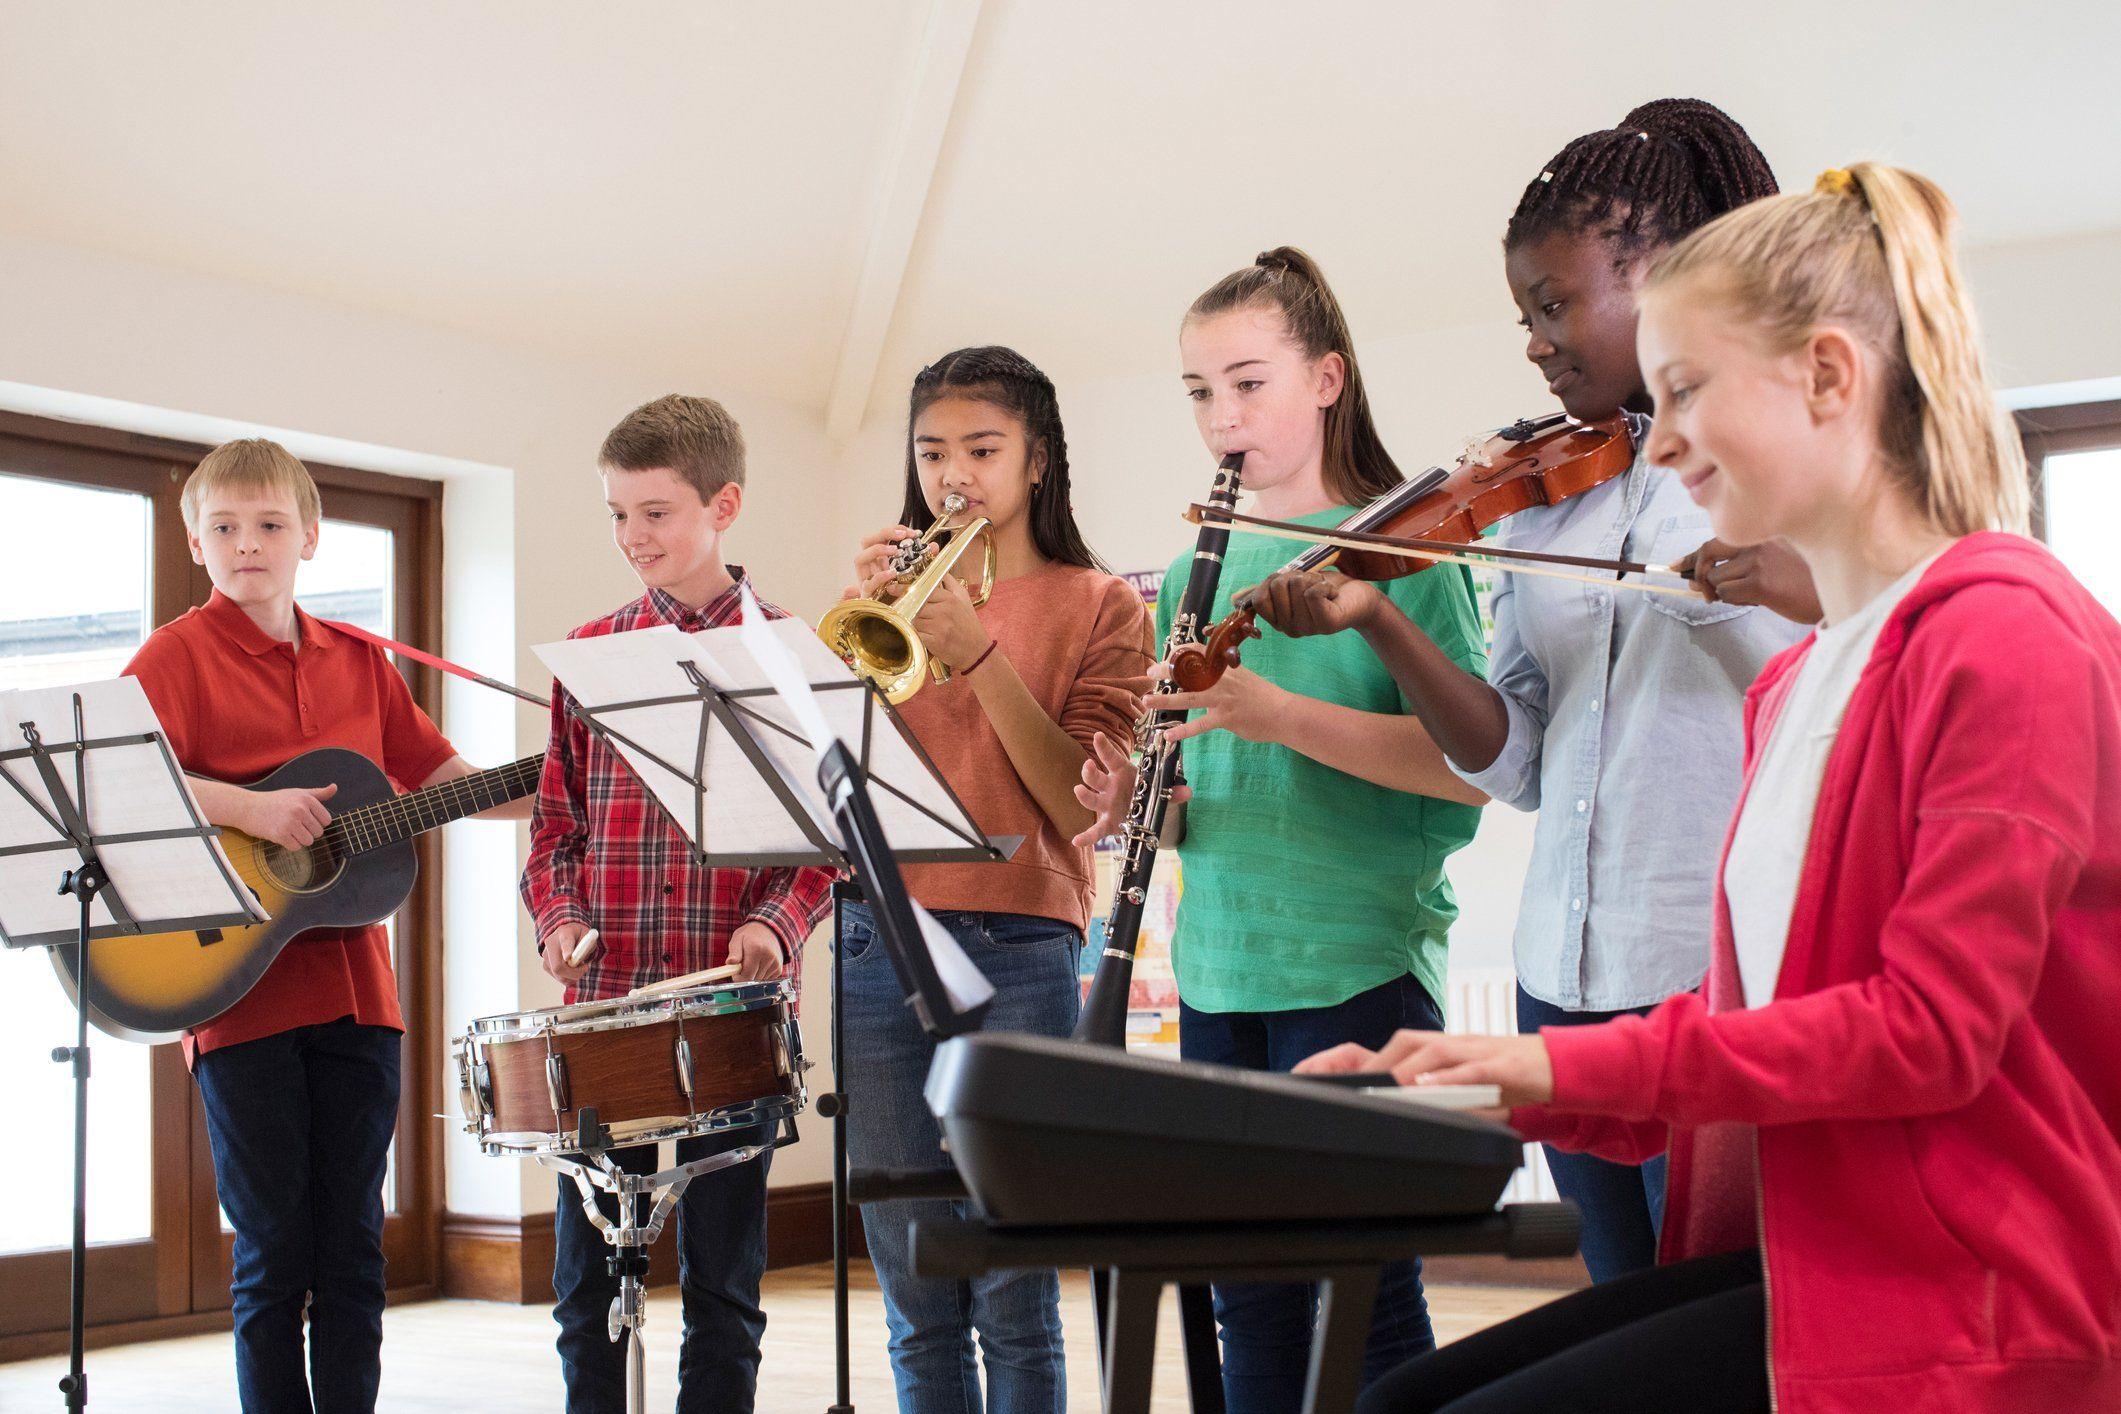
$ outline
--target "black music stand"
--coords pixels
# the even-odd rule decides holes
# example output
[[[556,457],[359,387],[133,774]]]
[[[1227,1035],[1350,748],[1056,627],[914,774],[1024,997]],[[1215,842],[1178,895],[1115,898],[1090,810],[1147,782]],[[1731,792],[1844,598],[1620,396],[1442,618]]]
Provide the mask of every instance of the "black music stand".
[[[922,1024],[946,1036],[977,1025],[981,1010],[968,1011],[953,1002],[920,935],[896,862],[985,862],[1005,860],[1022,843],[1020,836],[983,836],[934,764],[880,694],[822,647],[796,669],[835,729],[828,749],[819,750],[792,710],[774,710],[773,703],[788,697],[750,653],[728,651],[743,642],[740,629],[722,628],[691,636],[656,630],[639,631],[659,689],[585,705],[567,682],[572,658],[566,643],[537,650],[570,693],[569,711],[628,764],[693,846],[696,863],[709,867],[833,866],[868,884],[882,940]],[[834,966],[830,1026],[834,1086],[818,1099],[818,1113],[833,1122],[833,1240],[835,1291],[836,1400],[827,1414],[852,1414],[848,1312],[848,1168],[841,1003],[840,926],[844,881],[834,889]],[[763,849],[708,849],[707,764],[717,731],[732,745],[801,836]],[[692,733],[683,767],[613,720],[643,713],[679,713]],[[924,824],[950,842],[897,850],[890,847],[872,789],[883,794],[899,823]],[[696,636],[720,651],[710,656],[726,682],[708,677],[703,660],[679,641]],[[921,780],[877,776],[888,750],[903,774],[910,761]],[[783,618],[765,627],[798,640],[811,632],[797,620]],[[645,763],[675,779],[676,792],[659,792],[642,769]],[[627,634],[590,641],[601,656]],[[582,685],[610,689],[615,679],[607,673]]]
[[[87,1041],[93,978],[87,963],[90,942],[105,937],[256,925],[266,917],[213,841],[220,831],[202,818],[136,679],[47,692],[5,694],[0,724],[0,779],[6,783],[0,853],[8,877],[0,886],[0,941],[10,947],[74,948],[75,1042],[52,1050],[53,1061],[70,1065],[75,1091],[73,1214],[70,1253],[69,1371],[59,1382],[68,1410],[86,1409],[85,1367],[87,1097],[91,1068]],[[100,779],[107,761],[122,754],[127,822],[180,818],[184,824],[100,831],[91,821],[90,757]],[[62,700],[69,707],[71,739],[51,741],[29,713]],[[119,717],[146,730],[118,729],[105,736],[89,737],[84,692],[100,698],[93,715]],[[196,840],[196,859],[172,861],[166,849],[150,862],[137,847]],[[25,891],[29,876],[48,865],[57,874],[57,893],[30,897]],[[73,928],[53,927],[53,896],[72,896],[79,908]],[[190,876],[177,882],[153,875],[174,864]],[[225,899],[226,906],[199,911],[201,898]],[[140,793],[158,788],[165,781],[169,794],[158,801]],[[60,758],[72,756],[71,785],[60,769]],[[110,794],[99,778],[96,795],[101,802]],[[22,746],[6,746],[19,733]]]

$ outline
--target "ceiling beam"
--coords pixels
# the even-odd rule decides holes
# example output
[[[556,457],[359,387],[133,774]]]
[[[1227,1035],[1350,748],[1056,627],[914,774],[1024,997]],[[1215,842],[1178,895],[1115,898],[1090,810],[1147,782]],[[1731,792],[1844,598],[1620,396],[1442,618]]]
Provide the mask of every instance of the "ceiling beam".
[[[896,108],[895,121],[884,130],[875,159],[876,179],[857,276],[826,409],[826,431],[834,440],[845,440],[857,431],[870,399],[884,349],[982,5],[982,0],[927,0],[922,19],[922,30]]]

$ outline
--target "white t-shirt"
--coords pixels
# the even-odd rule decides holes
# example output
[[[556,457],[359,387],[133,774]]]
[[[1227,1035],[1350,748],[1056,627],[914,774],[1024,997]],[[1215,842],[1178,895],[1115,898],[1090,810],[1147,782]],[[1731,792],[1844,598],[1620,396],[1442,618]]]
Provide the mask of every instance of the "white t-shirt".
[[[1723,880],[1746,1007],[1757,1007],[1772,999],[1783,958],[1798,884],[1825,766],[1854,689],[1887,618],[1941,552],[1929,556],[1839,624],[1821,626],[1764,747],[1734,831]]]

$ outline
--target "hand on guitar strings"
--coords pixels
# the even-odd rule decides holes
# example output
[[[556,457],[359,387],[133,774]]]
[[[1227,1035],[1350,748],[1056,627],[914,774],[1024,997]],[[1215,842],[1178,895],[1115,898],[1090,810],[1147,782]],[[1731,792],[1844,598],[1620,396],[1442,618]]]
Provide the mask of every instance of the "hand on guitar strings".
[[[338,787],[335,783],[320,787],[300,787],[278,790],[246,793],[242,801],[243,820],[228,821],[243,832],[290,850],[304,849],[321,837],[331,820],[331,813],[324,803],[336,794]]]
[[[1378,1051],[1347,1043],[1313,1055],[1295,1067],[1296,1074],[1329,1074],[1361,1071],[1388,1072],[1403,1086],[1489,1084],[1498,1086],[1504,1107],[1548,1103],[1553,1097],[1553,1070],[1545,1043],[1539,1035],[1477,1036],[1401,1029]]]

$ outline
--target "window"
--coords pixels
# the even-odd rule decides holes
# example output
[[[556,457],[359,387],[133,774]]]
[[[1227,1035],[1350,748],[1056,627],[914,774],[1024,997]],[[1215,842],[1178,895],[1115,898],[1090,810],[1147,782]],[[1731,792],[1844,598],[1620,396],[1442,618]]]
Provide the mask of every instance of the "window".
[[[0,564],[8,565],[8,591],[0,603],[0,686],[15,689],[88,681],[116,675],[145,637],[151,622],[151,578],[145,570],[129,574],[124,567],[152,564],[153,504],[139,493],[6,474],[0,462]],[[71,1068],[51,1062],[51,1047],[72,1043],[74,1008],[58,984],[48,950],[34,947],[0,954],[0,1074],[6,1074],[21,1133],[43,1137],[48,1162],[13,1164],[0,1173],[0,1256],[67,1247],[72,1233],[71,1143],[74,1097]],[[152,1237],[149,1051],[140,1046],[92,1044],[88,1234],[91,1243],[138,1241]],[[105,552],[84,557],[81,533],[90,526]]]
[[[2105,537],[2121,524],[2121,402],[2025,411],[2019,414],[2035,485],[2035,529],[2064,564],[2109,610],[2121,617],[2121,563],[2103,545]]]
[[[116,674],[151,630],[206,600],[211,588],[203,570],[190,563],[178,500],[181,484],[207,448],[0,413],[0,687],[93,680]],[[223,1309],[228,1305],[229,1239],[221,1227],[202,1112],[176,1046],[144,1047],[91,1032],[89,1320],[102,1326]],[[32,1159],[0,1170],[1,1358],[63,1348],[71,1213],[72,1089],[69,1072],[47,1056],[73,1037],[72,1009],[47,956],[10,949],[0,953],[0,1070],[39,1145]],[[300,600],[312,612],[426,644],[439,640],[439,485],[311,463],[328,512],[316,559],[303,567]],[[440,1135],[423,1117],[440,1109],[440,969],[432,940],[439,929],[439,859],[432,834],[421,839],[421,884],[390,924],[408,1030],[398,1133],[387,1183],[386,1253],[393,1286],[420,1286],[434,1279],[433,1218],[440,1206]],[[437,714],[440,688],[430,669],[409,668],[415,699]]]

